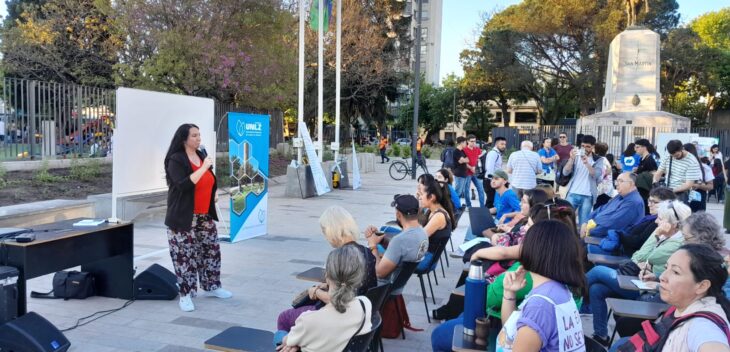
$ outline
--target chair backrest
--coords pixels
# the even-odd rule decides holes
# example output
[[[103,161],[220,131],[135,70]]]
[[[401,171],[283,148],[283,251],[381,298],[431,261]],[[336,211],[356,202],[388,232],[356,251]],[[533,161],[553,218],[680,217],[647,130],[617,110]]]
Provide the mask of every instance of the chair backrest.
[[[430,271],[436,268],[435,264],[437,263],[442,255],[448,244],[450,236],[442,239],[437,242],[433,253],[429,263],[426,270],[422,272],[418,269],[414,272],[417,274],[422,274]]]
[[[480,235],[485,230],[496,226],[493,217],[489,212],[489,208],[485,207],[469,207],[469,219],[472,231],[473,234]]]
[[[343,352],[364,352],[368,350],[370,343],[373,338],[375,333],[380,327],[382,323],[382,319],[378,311],[374,310],[372,312],[371,325],[372,323],[371,330],[367,333],[352,337]]]
[[[379,312],[383,304],[391,286],[390,282],[385,284],[382,284],[375,287],[371,288],[367,291],[366,296],[370,301],[372,305],[372,312]]]
[[[602,345],[598,342],[593,339],[593,338],[586,336],[584,336],[584,337],[586,352],[606,352],[607,348]]]
[[[407,283],[412,274],[413,274],[419,263],[420,262],[402,262],[397,269],[397,273],[394,280],[392,282],[391,287],[389,292],[391,292],[402,289]]]

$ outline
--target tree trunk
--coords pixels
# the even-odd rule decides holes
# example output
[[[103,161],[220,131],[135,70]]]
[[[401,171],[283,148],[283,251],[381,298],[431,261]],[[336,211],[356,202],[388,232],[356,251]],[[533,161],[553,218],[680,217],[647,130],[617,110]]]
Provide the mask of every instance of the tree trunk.
[[[270,112],[270,124],[269,139],[271,148],[276,148],[277,144],[284,142],[284,124],[283,111],[277,108]]]

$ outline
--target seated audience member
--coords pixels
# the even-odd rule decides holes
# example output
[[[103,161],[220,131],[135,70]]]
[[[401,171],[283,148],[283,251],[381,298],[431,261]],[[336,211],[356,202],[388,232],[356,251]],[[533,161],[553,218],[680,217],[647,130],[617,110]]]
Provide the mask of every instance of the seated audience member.
[[[691,214],[691,209],[686,205],[676,200],[671,202],[665,202],[659,205],[657,221],[657,228],[640,249],[634,253],[630,260],[616,269],[600,265],[593,267],[587,274],[590,304],[584,307],[584,312],[593,314],[594,339],[606,346],[608,342],[607,313],[606,298],[615,297],[630,299],[637,299],[640,291],[627,290],[619,287],[617,275],[625,275],[638,276],[649,279],[651,275],[658,276],[665,270],[667,258],[683,244],[684,237],[681,231],[681,225]]]
[[[458,194],[453,186],[453,175],[449,169],[444,168],[437,171],[434,175],[437,181],[445,183],[449,186],[448,187],[450,198],[455,215],[464,210],[461,207],[460,199]]]
[[[359,229],[352,215],[345,209],[339,206],[331,206],[324,211],[320,217],[319,222],[324,237],[333,248],[339,248],[343,246],[352,246],[358,249],[362,255],[365,262],[363,280],[357,291],[357,295],[365,295],[370,288],[377,286],[377,278],[375,272],[375,258],[366,247],[357,243],[359,236]],[[304,312],[318,309],[330,302],[327,283],[312,286],[309,290],[309,295],[311,299],[319,303],[315,305],[308,305],[297,308],[288,309],[281,313],[277,320],[277,330],[288,332],[294,324],[297,318]]]
[[[590,214],[588,223],[581,227],[581,236],[585,236],[588,234],[593,237],[605,237],[609,230],[623,230],[632,225],[644,217],[643,205],[643,201],[636,187],[636,175],[631,173],[623,173],[617,177],[617,190],[618,194],[606,204],[594,211]]]
[[[417,271],[426,271],[434,254],[438,244],[443,241],[447,241],[455,227],[455,223],[450,199],[449,198],[447,184],[438,182],[431,174],[424,174],[419,176],[416,196],[419,202],[420,209],[427,209],[424,230],[429,239],[429,245],[428,250],[418,267]]]
[[[572,204],[566,200],[561,198],[557,195],[555,193],[553,186],[546,184],[538,184],[535,188],[544,191],[547,195],[548,199],[544,204],[554,204],[560,206],[567,206],[572,208]]]
[[[586,285],[581,263],[582,248],[573,230],[562,222],[554,220],[547,220],[534,224],[528,232],[523,243],[519,258],[522,265],[515,270],[505,274],[501,307],[501,315],[504,328],[497,339],[498,348],[510,348],[514,351],[557,351],[566,341],[560,340],[576,334],[582,335],[582,324],[573,297],[585,295]],[[454,326],[463,323],[463,316],[442,324],[433,331],[431,338],[433,351],[451,351]],[[524,290],[528,283],[528,273],[531,277],[532,286],[527,297],[517,309],[518,291]],[[565,316],[572,321],[566,323],[562,320]],[[577,348],[584,342],[580,338]],[[512,314],[517,312],[518,316],[511,318]]]
[[[520,210],[520,201],[515,191],[509,188],[509,177],[505,171],[501,170],[497,170],[492,173],[491,187],[495,190],[494,201],[494,207],[489,210],[495,217],[495,219],[501,219],[505,214],[512,213],[518,213]],[[474,234],[470,225],[465,233],[465,242],[473,239],[482,234]],[[513,219],[510,217],[506,217],[504,221],[508,222]]]
[[[502,170],[496,170],[493,174],[491,185],[494,190],[495,188],[495,194],[494,203],[495,207],[490,209],[490,213],[494,214],[496,219],[502,219],[505,214],[519,212],[520,210],[520,202],[515,191],[509,188],[509,176]],[[503,221],[512,221],[511,217],[506,217]]]
[[[534,189],[536,190],[524,190],[520,205],[521,209],[520,212],[504,214],[497,224],[496,229],[486,229],[482,234],[482,236],[490,239],[493,245],[501,244],[504,245],[505,239],[508,246],[511,235],[511,232],[515,231],[519,232],[521,227],[527,223],[527,219],[530,213],[530,209],[537,204],[544,204],[547,200],[547,194],[541,190]],[[505,219],[510,217],[513,219],[505,224]]]
[[[502,283],[505,271],[514,271],[521,263],[513,261],[518,259],[524,236],[515,236],[512,244],[508,247],[504,247],[498,244],[490,247],[477,250],[469,257],[469,261],[477,259],[483,260],[486,280],[491,283],[487,286],[487,314],[494,317],[499,318],[502,299]],[[575,228],[575,214],[571,207],[546,206],[540,203],[531,208],[527,224],[522,226],[521,231],[528,231],[533,224],[551,219],[560,221],[566,224],[574,236],[578,238]],[[452,295],[445,305],[433,311],[433,319],[451,319],[458,316],[463,310],[463,297]],[[531,289],[531,278],[528,273],[527,277],[528,283],[526,288],[516,294],[520,302]],[[463,285],[467,276],[464,272],[455,287],[459,287]]]
[[[588,253],[631,256],[635,252],[641,247],[649,236],[653,233],[657,226],[656,222],[658,203],[665,201],[670,201],[676,199],[676,195],[669,188],[660,187],[652,190],[649,195],[649,214],[642,218],[635,224],[624,230],[609,230],[606,237],[601,240],[600,245],[596,245],[588,244],[587,249]]]
[[[413,196],[408,194],[400,195],[394,195],[394,200],[390,205],[396,209],[395,213],[396,219],[403,231],[391,239],[385,252],[382,256],[378,252],[377,245],[382,241],[383,237],[376,235],[377,229],[371,225],[365,229],[365,235],[368,241],[368,247],[376,259],[375,271],[380,282],[390,282],[392,274],[401,263],[406,261],[410,262],[419,261],[423,258],[428,248],[428,237],[423,228],[418,221],[419,209],[419,201]]]
[[[685,244],[672,254],[667,263],[667,270],[660,275],[660,295],[662,300],[672,307],[652,324],[653,332],[651,339],[637,334],[631,337],[624,337],[614,344],[612,351],[624,351],[645,350],[650,346],[663,345],[661,351],[673,352],[678,351],[705,352],[730,352],[729,336],[727,335],[728,317],[730,313],[730,304],[722,289],[728,278],[728,272],[722,258],[713,247],[702,244]],[[683,317],[687,321],[670,330],[672,322]],[[695,313],[701,313],[706,316],[691,316]]]
[[[282,340],[276,350],[289,352],[300,351],[306,352],[333,351],[342,351],[353,336],[368,333],[371,329],[371,303],[366,296],[357,296],[357,290],[364,280],[365,272],[365,262],[358,247],[346,245],[335,249],[328,255],[325,275],[328,287],[329,302],[319,310],[306,312],[300,315],[292,329]]]

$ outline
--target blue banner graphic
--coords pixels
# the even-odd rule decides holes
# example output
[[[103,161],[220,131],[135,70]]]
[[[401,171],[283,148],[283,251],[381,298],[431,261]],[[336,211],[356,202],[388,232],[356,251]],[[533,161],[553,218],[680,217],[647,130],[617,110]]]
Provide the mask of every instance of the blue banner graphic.
[[[232,187],[230,203],[230,241],[234,242],[267,234],[267,219],[269,164],[269,116],[228,112],[229,139],[230,183]]]

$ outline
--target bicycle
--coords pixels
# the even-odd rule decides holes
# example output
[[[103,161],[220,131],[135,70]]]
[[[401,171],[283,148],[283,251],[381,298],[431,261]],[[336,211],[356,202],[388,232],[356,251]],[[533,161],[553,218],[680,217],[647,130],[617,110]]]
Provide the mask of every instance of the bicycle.
[[[395,180],[402,180],[415,171],[411,167],[412,159],[405,158],[401,161],[402,160],[393,161],[390,166],[389,171],[390,176]],[[418,159],[416,169],[420,166],[424,173],[429,174],[428,170],[424,162]]]

